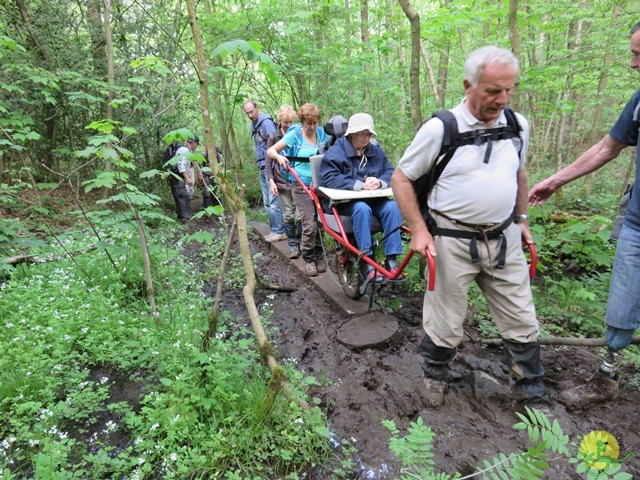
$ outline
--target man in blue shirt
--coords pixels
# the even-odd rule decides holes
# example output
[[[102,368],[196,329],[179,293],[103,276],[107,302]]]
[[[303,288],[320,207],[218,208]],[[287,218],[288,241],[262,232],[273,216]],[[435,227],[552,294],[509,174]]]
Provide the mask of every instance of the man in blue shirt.
[[[569,407],[582,408],[590,403],[616,398],[618,394],[617,376],[614,354],[630,345],[634,331],[640,327],[640,188],[638,177],[640,162],[640,149],[636,150],[636,176],[630,200],[618,241],[614,263],[607,307],[605,340],[608,348],[608,353],[597,374],[588,385],[563,392],[559,399]],[[529,194],[529,203],[533,206],[540,205],[550,197],[555,190],[580,177],[596,170],[617,157],[626,146],[637,146],[640,126],[640,89],[638,89],[627,104],[612,129],[601,141],[590,148],[571,164],[533,187]],[[631,68],[640,72],[640,21],[631,29]]]
[[[269,217],[269,222],[271,233],[264,238],[269,242],[275,242],[287,239],[284,229],[284,221],[280,201],[277,195],[273,195],[270,189],[265,170],[266,148],[267,137],[272,133],[276,131],[276,126],[273,120],[269,115],[260,112],[259,108],[255,101],[251,100],[247,100],[242,107],[244,111],[251,122],[251,133],[256,149],[256,164],[259,169],[259,175],[264,207]]]

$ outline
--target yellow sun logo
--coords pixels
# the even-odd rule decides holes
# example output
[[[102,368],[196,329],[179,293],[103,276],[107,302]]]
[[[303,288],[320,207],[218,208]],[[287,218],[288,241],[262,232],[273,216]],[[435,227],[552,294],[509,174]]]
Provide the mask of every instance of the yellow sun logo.
[[[591,432],[584,437],[580,445],[580,452],[582,453],[584,460],[589,466],[598,470],[603,471],[611,465],[612,461],[617,460],[619,456],[620,450],[618,442],[612,434],[603,430],[597,430]]]

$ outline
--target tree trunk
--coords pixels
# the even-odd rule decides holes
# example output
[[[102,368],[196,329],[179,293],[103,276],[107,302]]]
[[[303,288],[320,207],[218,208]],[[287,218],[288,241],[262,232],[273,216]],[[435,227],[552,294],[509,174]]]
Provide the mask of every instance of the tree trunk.
[[[602,124],[604,99],[602,98],[606,87],[607,75],[611,71],[613,42],[608,42],[603,57],[603,67],[600,74],[597,93],[596,96],[599,100],[596,105],[594,113],[594,119],[588,135],[588,144],[593,145],[599,141],[602,135]],[[619,5],[614,3],[612,14],[612,30],[615,32],[619,13]],[[584,182],[588,191],[590,191],[592,180],[592,173],[585,175]]]
[[[561,115],[559,123],[558,132],[556,139],[556,149],[555,153],[556,159],[556,171],[561,169],[564,165],[564,158],[567,154],[569,150],[565,145],[570,144],[565,137],[566,126],[569,120],[570,113],[566,112]],[[583,19],[572,22],[568,31],[569,40],[568,48],[570,52],[570,57],[574,59],[576,52],[580,46],[582,41]],[[566,79],[564,91],[562,94],[562,103],[566,103],[571,97],[572,91],[571,87],[573,82],[573,73],[569,73]],[[581,10],[586,9],[586,0],[581,0]]]
[[[107,70],[108,82],[111,87],[108,92],[106,111],[106,117],[107,121],[114,121],[114,109],[112,102],[115,97],[114,89],[115,83],[114,54],[111,30],[111,0],[103,0],[104,10],[104,21],[105,39],[107,59]],[[104,167],[106,171],[110,171],[112,168],[111,162],[106,159]],[[105,198],[108,193],[108,189],[105,187],[103,194]],[[112,147],[110,140],[107,145],[111,149]]]
[[[57,129],[55,120],[57,115],[54,107],[49,103],[45,103],[44,107],[45,139],[47,146],[45,156],[45,163],[53,167],[54,170],[59,171],[59,166],[56,158],[51,152],[55,149],[56,143],[55,137]],[[50,64],[51,57],[47,48],[41,41],[33,25],[32,24],[23,0],[15,0],[21,17],[26,30],[38,54],[45,64]]]
[[[437,105],[441,109],[445,109],[447,90],[448,70],[448,66],[451,47],[451,35],[447,35],[444,40],[442,45],[439,63],[438,66],[438,88],[440,101],[441,103]],[[453,0],[445,0],[444,5],[445,9],[448,9]]]
[[[91,42],[91,49],[94,71],[97,77],[103,78],[107,76],[107,70],[104,60],[107,56],[104,34],[104,28],[100,12],[101,0],[86,0],[87,18],[87,26]]]
[[[414,130],[418,130],[422,122],[420,95],[420,17],[418,13],[409,2],[408,0],[397,0],[410,23],[411,29],[411,48],[410,71],[411,110],[410,111]]]
[[[517,59],[520,55],[520,39],[518,31],[518,0],[509,0],[509,27],[511,48]],[[519,107],[519,87],[517,83],[511,96],[510,103],[511,108],[517,111]]]
[[[442,102],[440,98],[438,90],[438,86],[436,82],[434,73],[426,51],[423,44],[421,42],[421,51],[424,63],[425,63],[425,68],[428,73],[429,78],[436,105],[441,109],[443,108]]]
[[[350,0],[345,0],[345,9],[346,13],[345,18],[345,54],[346,58],[351,58],[351,38],[352,38],[350,17],[351,19],[350,10]]]
[[[253,261],[249,245],[244,204],[229,185],[224,177],[220,176],[214,154],[209,157],[210,166],[222,191],[226,204],[230,206],[234,212],[237,223],[237,230],[242,260],[246,276],[246,283],[243,289],[245,303],[256,337],[260,351],[274,377],[282,375],[282,369],[277,363],[262,324],[254,298],[255,280],[255,273],[253,269]],[[196,53],[200,98],[201,111],[207,145],[214,145],[210,112],[208,87],[207,66],[205,58],[203,43],[196,16],[195,0],[186,0]],[[296,399],[301,408],[308,409],[308,405],[304,400]],[[283,394],[288,395],[289,389],[285,382],[282,387]]]
[[[369,78],[370,76],[371,67],[369,63],[370,44],[369,23],[369,19],[368,0],[360,0],[361,22],[361,39],[363,43],[363,52],[366,52],[363,68],[363,78]],[[363,111],[370,111],[370,105],[371,95],[368,82],[364,82],[364,88]]]

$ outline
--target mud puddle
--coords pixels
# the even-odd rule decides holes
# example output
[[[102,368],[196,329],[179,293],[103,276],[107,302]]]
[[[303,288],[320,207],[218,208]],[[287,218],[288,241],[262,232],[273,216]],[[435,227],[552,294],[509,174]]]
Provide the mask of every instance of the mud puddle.
[[[400,284],[382,290],[380,296],[391,295],[401,299],[401,308],[393,314],[399,319],[399,329],[390,341],[381,346],[354,351],[337,341],[337,331],[349,318],[326,299],[300,274],[271,250],[271,246],[251,236],[252,252],[263,253],[256,261],[259,276],[270,283],[297,288],[292,293],[256,290],[256,302],[259,306],[268,303],[273,311],[271,341],[278,347],[278,360],[295,359],[298,369],[316,377],[322,385],[311,388],[310,395],[319,398],[330,425],[336,446],[348,443],[355,446],[357,453],[352,478],[387,479],[397,478],[400,473],[400,462],[388,448],[390,433],[382,424],[382,420],[393,420],[402,432],[419,417],[436,433],[433,449],[436,471],[468,475],[480,468],[484,460],[490,460],[501,452],[508,453],[527,446],[526,435],[511,428],[518,421],[514,413],[510,379],[506,371],[500,349],[483,347],[471,341],[463,344],[453,363],[454,376],[443,406],[436,410],[423,407],[419,391],[422,374],[418,346],[423,335],[422,327],[415,325],[421,317],[422,295],[408,295]],[[623,462],[623,470],[640,479],[640,398],[638,385],[631,381],[635,372],[631,369],[625,372],[618,400],[595,406],[581,412],[570,412],[555,400],[562,390],[586,382],[599,363],[598,350],[579,347],[543,347],[542,357],[547,373],[546,385],[552,402],[552,414],[573,442],[594,430],[606,430],[616,437],[620,445],[620,457],[633,454]],[[560,458],[548,473],[548,479],[579,479],[574,466]],[[241,292],[226,291],[222,306],[246,319]],[[496,380],[488,390],[473,391],[483,373]],[[329,472],[310,472],[310,478],[321,480],[334,478]],[[192,228],[207,228],[204,222]],[[470,338],[476,337],[470,326]]]

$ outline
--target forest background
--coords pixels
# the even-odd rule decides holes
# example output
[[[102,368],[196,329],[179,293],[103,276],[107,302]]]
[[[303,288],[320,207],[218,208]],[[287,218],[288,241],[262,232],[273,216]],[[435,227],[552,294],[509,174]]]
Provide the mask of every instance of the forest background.
[[[261,202],[253,146],[242,104],[252,97],[264,112],[274,115],[281,104],[317,103],[324,122],[337,113],[347,117],[362,110],[373,115],[381,144],[395,164],[422,122],[434,111],[456,105],[462,97],[462,66],[468,53],[488,43],[512,49],[521,61],[521,77],[510,104],[532,123],[528,167],[531,184],[570,162],[606,133],[639,82],[629,65],[629,29],[640,19],[636,0],[573,1],[375,1],[367,0],[260,2],[89,0],[47,2],[36,0],[4,0],[0,5],[0,250],[4,257],[61,247],[67,255],[72,246],[41,242],[84,216],[96,229],[94,247],[107,252],[110,265],[74,265],[86,276],[96,278],[109,269],[117,272],[103,287],[122,281],[122,296],[142,271],[137,242],[117,238],[127,229],[111,209],[60,215],[55,192],[64,187],[82,199],[96,190],[109,207],[122,213],[132,206],[151,227],[167,221],[173,208],[167,185],[158,171],[167,133],[185,127],[222,149],[226,160],[220,171],[236,192],[245,183],[244,199],[253,207]],[[546,280],[535,297],[540,316],[552,318],[547,332],[600,336],[613,249],[607,240],[619,197],[633,174],[633,149],[629,149],[616,162],[559,193],[545,207],[532,210],[534,232]],[[0,432],[34,455],[13,452],[20,468],[6,466],[5,473],[80,467],[68,441],[62,451],[43,448],[45,437],[65,441],[49,423],[59,415],[69,427],[69,410],[44,409],[45,400],[11,403],[27,391],[46,397],[46,375],[30,381],[33,360],[16,351],[3,357],[2,409],[16,420],[0,425]],[[165,388],[178,395],[177,377],[165,363],[109,352],[103,338],[86,338],[84,328],[76,333],[87,341],[74,371],[79,384],[91,380],[98,405],[106,394],[96,376],[96,364],[125,370],[153,364]],[[147,455],[146,444],[129,446],[144,461],[134,468],[139,472],[173,471],[164,463],[181,437],[198,436],[192,425],[168,439],[149,438],[164,450]],[[144,419],[135,412],[118,412],[129,421],[126,438],[135,438],[135,431],[156,431],[160,411],[176,411],[175,397],[149,401]],[[243,453],[268,463],[277,456],[275,470],[292,471],[285,457],[299,455],[301,464],[314,457],[307,450],[288,447],[258,455],[253,438]],[[228,469],[239,462],[231,455],[216,465],[192,452],[175,470]],[[134,455],[122,464],[96,454],[84,462],[95,477],[99,464],[108,472],[132,472]],[[28,272],[17,270],[11,280],[30,285],[21,294],[42,295]],[[57,359],[45,348],[40,359],[48,373],[70,356],[61,350]],[[188,11],[196,12],[205,56],[199,60]],[[318,428],[304,440],[310,451],[325,451],[308,438],[326,435],[317,417],[304,419]],[[203,84],[211,98],[211,128],[203,124]],[[69,377],[50,388],[51,401],[60,398]],[[202,358],[173,360],[172,367],[201,364]],[[129,342],[139,327],[121,319],[132,329],[120,335]],[[4,326],[16,324],[8,309],[1,310]],[[32,330],[54,320],[34,315]],[[65,277],[58,272],[62,285],[42,284],[43,291],[64,287]],[[237,375],[244,378],[246,363],[235,359]],[[296,412],[282,413],[283,423],[292,426]],[[202,399],[200,415],[214,407]],[[119,230],[103,242],[104,229]],[[220,258],[224,246],[217,246],[211,258]],[[146,338],[138,347],[155,350]],[[126,256],[124,271],[115,254]],[[159,327],[151,317],[144,328]],[[86,395],[85,386],[69,398]],[[480,295],[471,300],[482,311]],[[12,342],[8,326],[4,345]],[[490,337],[492,326],[480,323]],[[94,365],[83,375],[81,366]],[[9,289],[2,300],[9,304]],[[17,306],[27,301],[16,296]]]

